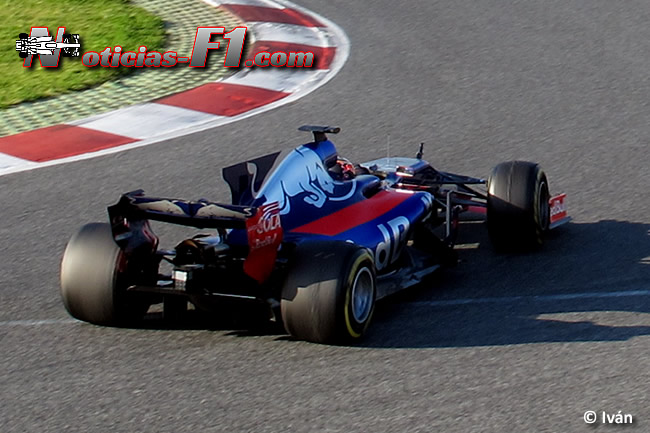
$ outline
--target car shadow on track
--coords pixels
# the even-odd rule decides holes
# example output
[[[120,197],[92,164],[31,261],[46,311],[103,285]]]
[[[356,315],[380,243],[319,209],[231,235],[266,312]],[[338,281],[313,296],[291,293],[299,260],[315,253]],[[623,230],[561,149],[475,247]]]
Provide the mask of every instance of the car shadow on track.
[[[586,224],[569,224],[554,234],[540,251],[524,254],[495,254],[489,245],[483,224],[474,224],[465,229],[459,242],[480,242],[479,249],[460,251],[461,263],[454,268],[443,270],[426,283],[378,302],[370,330],[360,347],[384,348],[464,347],[559,342],[620,341],[650,334],[650,225],[609,220]],[[147,329],[170,330],[213,330],[236,336],[269,336],[281,340],[292,341],[278,323],[264,324],[255,321],[254,316],[219,318],[190,311],[181,319],[165,320],[161,312],[154,309],[138,327]]]
[[[521,255],[497,255],[491,249],[482,227],[475,227],[473,235],[481,240],[481,248],[461,252],[462,262],[455,268],[444,271],[427,284],[378,303],[373,325],[362,346],[389,348],[455,347],[564,342],[619,341],[650,334],[650,225],[607,220],[588,224],[570,224],[560,229],[540,251]]]
[[[263,315],[253,311],[240,309],[231,311],[227,314],[218,315],[213,313],[202,312],[191,309],[180,316],[171,318],[165,317],[162,311],[162,306],[158,304],[153,306],[145,316],[143,320],[134,325],[129,326],[137,329],[160,330],[170,331],[177,330],[203,330],[223,332],[227,335],[238,336],[283,336],[285,332],[281,323],[265,320]]]

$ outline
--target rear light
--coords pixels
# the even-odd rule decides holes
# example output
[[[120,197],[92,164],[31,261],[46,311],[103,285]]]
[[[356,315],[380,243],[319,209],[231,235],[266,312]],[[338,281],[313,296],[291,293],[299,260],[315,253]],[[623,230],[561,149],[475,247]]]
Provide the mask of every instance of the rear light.
[[[174,282],[174,288],[179,291],[188,291],[191,287],[194,280],[198,277],[200,272],[203,268],[203,265],[197,264],[192,264],[190,265],[184,265],[180,267],[175,268],[172,273],[172,278]]]
[[[187,290],[187,283],[189,279],[188,272],[183,270],[174,270],[173,273],[174,286],[176,290],[185,291]]]

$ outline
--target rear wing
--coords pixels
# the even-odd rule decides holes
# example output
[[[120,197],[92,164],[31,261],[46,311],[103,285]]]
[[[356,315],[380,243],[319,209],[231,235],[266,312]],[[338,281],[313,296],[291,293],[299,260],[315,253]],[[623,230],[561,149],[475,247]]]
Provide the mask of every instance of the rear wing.
[[[340,127],[325,126],[309,125],[303,125],[298,128],[299,131],[308,132],[312,132],[314,136],[314,142],[318,143],[319,142],[327,140],[326,134],[328,133],[337,134],[341,131]]]
[[[191,201],[165,198],[147,197],[141,189],[124,194],[116,204],[107,208],[115,241],[121,248],[136,256],[142,251],[142,256],[147,257],[157,249],[158,239],[150,228],[149,221],[154,220],[198,228],[233,229],[245,229],[248,246],[248,251],[243,268],[245,273],[261,283],[267,279],[273,270],[277,252],[283,238],[283,232],[277,202],[268,203],[258,207],[231,205],[210,202],[206,200]]]
[[[108,208],[109,217],[115,234],[115,229],[124,225],[125,221],[134,220],[152,220],[199,228],[245,228],[247,219],[253,216],[256,212],[256,208],[249,206],[230,205],[211,202],[205,200],[191,201],[176,199],[152,197],[145,196],[143,190],[137,190],[122,195],[118,203]]]

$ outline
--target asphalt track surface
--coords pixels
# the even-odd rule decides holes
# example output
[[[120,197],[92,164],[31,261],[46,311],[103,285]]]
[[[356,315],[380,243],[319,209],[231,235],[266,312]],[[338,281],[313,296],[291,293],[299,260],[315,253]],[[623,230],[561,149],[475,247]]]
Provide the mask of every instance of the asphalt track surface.
[[[643,1],[566,0],[558,1],[414,1],[401,6],[389,1],[362,2],[302,0],[300,4],[333,20],[347,32],[351,42],[350,58],[340,73],[326,85],[297,102],[230,125],[119,154],[2,177],[0,183],[2,260],[0,266],[0,432],[41,432],[322,431],[569,432],[594,431],[582,420],[585,410],[632,413],[632,431],[649,431],[650,269],[649,138],[650,5]],[[108,329],[69,320],[58,295],[58,266],[66,240],[84,222],[105,220],[105,206],[116,201],[120,192],[140,188],[162,196],[226,198],[229,194],[220,176],[220,167],[308,139],[294,128],[303,123],[335,124],[344,129],[336,139],[340,152],[357,161],[384,155],[389,134],[391,155],[414,154],[420,141],[425,141],[425,158],[440,168],[484,177],[500,161],[516,158],[538,161],[547,169],[552,189],[567,191],[574,223],[558,232],[542,252],[520,256],[494,255],[480,227],[471,226],[465,236],[483,241],[479,249],[462,252],[463,263],[426,286],[380,304],[368,339],[358,347],[331,347],[293,341],[280,334],[252,335],[225,329],[166,329],[155,321],[146,329]],[[598,432],[615,429],[597,422]],[[175,233],[164,227],[157,230],[163,236]]]

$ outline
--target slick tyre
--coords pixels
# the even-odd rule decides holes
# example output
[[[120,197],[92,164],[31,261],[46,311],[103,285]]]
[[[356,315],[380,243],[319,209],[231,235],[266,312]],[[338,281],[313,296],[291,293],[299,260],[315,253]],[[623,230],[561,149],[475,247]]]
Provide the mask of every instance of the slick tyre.
[[[517,161],[511,161],[498,164],[492,172],[488,180],[487,225],[489,236],[493,245],[498,251],[529,250],[539,247],[543,244],[544,236],[549,226],[549,190],[546,175],[539,165],[531,162]]]
[[[65,250],[61,266],[61,295],[66,309],[74,318],[99,325],[115,325],[120,326],[132,324],[143,317],[149,305],[140,296],[126,293],[128,258],[114,241],[109,224],[93,223],[84,226],[70,239]]]
[[[350,243],[321,241],[305,243],[297,247],[282,290],[281,313],[286,331],[296,338],[312,342],[333,344],[354,342],[362,338],[372,318],[376,296],[375,271],[373,258],[368,250]]]

